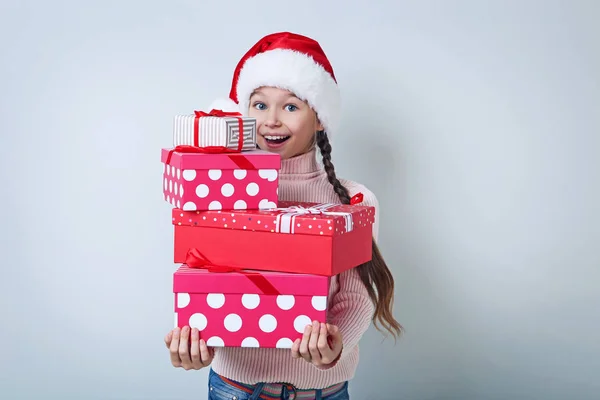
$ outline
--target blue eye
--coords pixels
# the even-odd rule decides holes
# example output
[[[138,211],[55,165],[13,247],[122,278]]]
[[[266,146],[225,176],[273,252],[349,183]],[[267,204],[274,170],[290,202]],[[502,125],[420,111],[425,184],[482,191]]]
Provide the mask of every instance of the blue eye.
[[[292,104],[288,104],[286,107],[287,111],[293,112],[294,111],[298,109],[298,107]]]
[[[260,102],[256,102],[255,104],[254,102],[254,107],[259,110],[263,110],[266,109],[266,105],[264,103]]]

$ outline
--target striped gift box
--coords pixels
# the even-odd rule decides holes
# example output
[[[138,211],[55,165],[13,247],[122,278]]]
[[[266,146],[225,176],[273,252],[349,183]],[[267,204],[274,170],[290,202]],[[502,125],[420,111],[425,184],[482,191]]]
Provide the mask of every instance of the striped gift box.
[[[256,150],[256,119],[248,117],[229,117],[203,116],[198,119],[198,143],[194,144],[194,134],[195,114],[187,115],[175,115],[173,123],[173,146],[186,145],[196,145],[201,147],[216,146],[220,146],[234,149],[238,149],[239,135],[239,118],[242,118],[243,124],[243,144],[242,151]]]

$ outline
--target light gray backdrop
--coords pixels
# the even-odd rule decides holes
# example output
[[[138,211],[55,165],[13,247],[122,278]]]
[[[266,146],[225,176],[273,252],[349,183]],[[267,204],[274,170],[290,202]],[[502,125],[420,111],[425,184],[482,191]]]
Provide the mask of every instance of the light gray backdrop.
[[[353,399],[545,399],[596,399],[600,390],[600,233],[600,163],[598,159],[600,124],[600,6],[598,1],[383,1],[354,3],[343,1],[254,2],[148,1],[11,1],[0,5],[0,111],[2,297],[0,398],[15,399],[206,399],[206,373],[172,368],[162,339],[172,325],[170,205],[162,200],[159,148],[170,145],[172,116],[208,106],[214,98],[227,94],[235,62],[260,36],[287,29],[319,38],[331,59],[344,96],[343,132],[334,143],[334,161],[340,175],[366,184],[378,195],[381,205],[381,246],[397,280],[395,314],[408,332],[396,346],[371,329],[361,341],[361,363],[350,390]]]

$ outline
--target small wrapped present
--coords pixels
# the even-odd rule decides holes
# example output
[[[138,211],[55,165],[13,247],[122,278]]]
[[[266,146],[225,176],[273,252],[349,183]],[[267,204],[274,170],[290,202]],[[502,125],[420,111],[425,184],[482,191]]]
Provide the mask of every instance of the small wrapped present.
[[[192,114],[182,115],[176,115],[173,120],[173,146],[187,145],[198,147],[223,147],[231,150],[242,151],[246,151],[256,149],[256,121],[254,118],[244,117],[241,114],[233,112],[224,112],[220,110],[211,110],[210,112],[196,111]]]
[[[279,207],[265,210],[206,211],[190,212],[175,208],[171,211],[174,228],[174,263],[184,263],[189,250],[196,247],[211,263],[258,270],[333,276],[371,260],[372,256],[372,227],[375,217],[375,208],[371,206],[285,202],[279,202]]]
[[[260,150],[254,150],[242,152],[228,151],[222,148],[202,148],[191,146],[178,146],[173,149],[163,149],[161,159],[163,165],[163,198],[174,207],[187,211],[208,210],[235,210],[272,208],[276,205],[281,159],[278,154]]]
[[[245,347],[290,348],[296,339],[301,338],[305,327],[313,321],[327,322],[329,278],[320,276],[231,269],[217,266],[194,268],[184,264],[174,274],[173,279],[175,327],[189,326],[199,328],[200,337],[206,341],[208,346],[221,347]]]

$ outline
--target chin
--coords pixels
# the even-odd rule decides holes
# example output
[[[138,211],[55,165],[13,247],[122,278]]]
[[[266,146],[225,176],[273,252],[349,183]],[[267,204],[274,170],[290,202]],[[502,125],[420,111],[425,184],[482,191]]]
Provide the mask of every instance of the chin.
[[[293,140],[290,139],[284,143],[278,146],[273,146],[268,144],[265,139],[259,136],[257,139],[257,145],[261,150],[279,154],[282,159],[290,158],[289,153],[291,152],[293,145]]]

